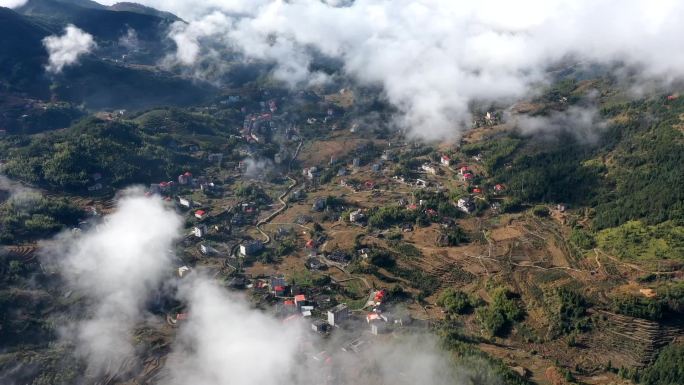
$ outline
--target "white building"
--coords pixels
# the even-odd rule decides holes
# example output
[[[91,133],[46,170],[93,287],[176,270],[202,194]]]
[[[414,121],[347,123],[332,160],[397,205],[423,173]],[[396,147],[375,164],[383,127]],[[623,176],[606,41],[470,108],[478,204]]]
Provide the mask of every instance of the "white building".
[[[448,167],[451,163],[451,159],[450,157],[446,155],[442,155],[440,159],[441,164]]]
[[[471,199],[469,198],[462,198],[457,201],[457,207],[461,210],[466,213],[471,213],[474,209],[474,205]]]
[[[193,229],[193,233],[195,237],[202,238],[207,233],[207,229],[206,225],[198,225],[200,226],[195,226]]]
[[[349,218],[350,222],[356,222],[364,218],[364,216],[363,212],[359,209],[360,210],[353,211],[350,213]]]
[[[426,172],[430,174],[437,174],[437,170],[433,165],[429,164],[426,163],[421,166],[421,169]]]

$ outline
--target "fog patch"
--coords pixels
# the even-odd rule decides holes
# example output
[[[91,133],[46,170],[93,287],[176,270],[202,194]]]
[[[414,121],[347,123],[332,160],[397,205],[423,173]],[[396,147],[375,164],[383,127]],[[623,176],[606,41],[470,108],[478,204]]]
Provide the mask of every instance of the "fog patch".
[[[65,29],[63,35],[59,36],[53,35],[45,37],[42,42],[49,55],[49,62],[45,69],[49,72],[56,74],[62,72],[63,68],[77,63],[79,57],[92,51],[96,46],[93,36],[70,23]]]
[[[134,357],[134,348],[131,333],[137,323],[146,317],[145,305],[151,295],[159,286],[166,276],[171,276],[173,268],[170,250],[180,232],[181,220],[175,213],[166,207],[161,199],[144,197],[142,189],[130,189],[119,199],[116,211],[104,219],[102,223],[87,232],[62,234],[53,241],[45,244],[46,255],[44,259],[45,265],[55,267],[67,283],[68,288],[85,298],[86,317],[63,327],[63,338],[76,345],[76,353],[87,361],[89,369],[95,373],[104,372],[114,373],[125,361]]]
[[[553,111],[547,115],[541,116],[517,115],[513,116],[507,115],[508,123],[512,124],[518,131],[525,135],[546,135],[554,137],[562,133],[569,133],[575,137],[580,143],[589,144],[595,144],[608,126],[607,122],[601,119],[598,109],[594,106],[586,107],[572,106],[562,111]]]
[[[175,56],[178,63],[192,67],[210,60],[225,60],[224,52],[242,55],[247,61],[256,59],[273,63],[273,76],[287,83],[300,86],[324,80],[326,76],[312,69],[312,59],[319,55],[342,61],[344,74],[364,85],[381,86],[385,97],[398,112],[395,122],[415,136],[427,139],[457,138],[471,126],[470,106],[474,103],[501,103],[529,95],[531,89],[550,80],[549,69],[586,62],[627,68],[640,79],[656,79],[664,85],[684,76],[684,53],[677,49],[684,27],[678,16],[684,14],[684,3],[671,1],[654,4],[636,0],[573,1],[561,0],[548,1],[528,0],[515,2],[488,0],[465,4],[446,0],[423,3],[412,0],[307,1],[265,1],[240,0],[199,3],[174,1],[161,3],[153,0],[146,2],[179,12],[191,23],[176,25],[171,34],[178,47]]]

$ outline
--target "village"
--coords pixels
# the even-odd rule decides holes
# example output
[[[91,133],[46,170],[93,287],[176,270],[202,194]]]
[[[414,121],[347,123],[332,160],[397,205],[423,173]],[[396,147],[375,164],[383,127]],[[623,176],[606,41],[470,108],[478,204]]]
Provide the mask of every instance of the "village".
[[[264,91],[265,100],[256,104],[235,94],[201,111],[208,113],[243,102],[244,125],[236,130],[237,150],[244,158],[236,163],[226,159],[223,153],[201,152],[200,145],[191,142],[173,144],[204,158],[208,168],[200,172],[183,171],[175,179],[152,183],[147,188],[147,197],[159,196],[185,218],[185,234],[177,246],[177,279],[187,279],[196,271],[208,274],[232,290],[244,292],[257,307],[267,309],[285,323],[295,320],[306,320],[313,333],[324,337],[341,332],[346,336],[339,344],[343,351],[357,352],[375,338],[430,329],[442,316],[415,299],[417,295],[435,295],[435,289],[421,294],[409,281],[390,284],[362,271],[383,249],[382,240],[413,232],[418,218],[425,226],[434,223],[441,229],[434,242],[447,248],[449,229],[456,228],[455,220],[485,209],[488,198],[501,199],[506,188],[501,184],[480,186],[482,153],[471,156],[460,154],[457,146],[436,153],[420,143],[395,139],[357,139],[363,129],[357,122],[350,123],[341,106],[322,101],[313,94],[296,95],[324,106],[320,113],[304,119],[280,108],[286,97],[277,98]],[[375,212],[386,205],[411,214],[402,220],[377,223]],[[306,140],[312,129],[317,136],[322,131],[334,141],[345,141],[344,148],[329,148],[327,153],[318,149],[319,140]],[[181,304],[167,314],[168,325],[179,326],[190,316]],[[451,209],[439,210],[435,198],[455,189],[460,193],[451,197]],[[90,193],[97,194],[106,187],[106,179],[98,173],[92,175]],[[275,143],[279,144],[268,160],[260,155],[262,148]],[[110,208],[97,203],[90,209],[95,215],[106,214]],[[125,111],[105,115],[106,119],[125,119]],[[498,203],[494,201],[488,210],[497,210]],[[488,113],[483,124],[492,122]]]
[[[214,136],[188,134],[167,140],[166,145],[192,161],[171,179],[153,181],[144,187],[149,198],[160,198],[184,220],[183,235],[174,248],[176,279],[183,281],[198,273],[247,298],[254,307],[263,310],[284,323],[305,324],[314,345],[303,348],[304,355],[313,362],[331,364],[333,351],[360,356],[365,349],[407,335],[455,333],[502,362],[522,378],[541,383],[548,380],[548,368],[577,367],[576,374],[589,378],[609,365],[638,366],[648,361],[669,332],[641,335],[644,324],[627,322],[616,314],[583,311],[582,318],[599,317],[593,328],[564,338],[549,337],[553,322],[543,306],[559,284],[579,287],[590,284],[604,296],[614,290],[613,281],[635,273],[631,266],[607,257],[579,258],[576,249],[568,241],[574,225],[588,221],[586,211],[574,210],[566,202],[522,207],[511,197],[517,193],[493,169],[497,167],[513,172],[513,165],[502,161],[519,143],[507,134],[512,128],[502,121],[500,109],[474,114],[472,130],[455,142],[426,144],[384,127],[382,116],[368,123],[349,111],[355,104],[352,90],[344,89],[320,96],[312,92],[291,93],[276,89],[235,91],[205,107],[193,108],[195,116],[216,116],[229,111],[240,124]],[[114,210],[112,199],[99,199],[111,193],[110,177],[97,171],[89,178],[89,212],[98,217]],[[635,350],[618,344],[606,354],[576,355],[576,344],[597,348],[607,329],[634,336]],[[185,304],[171,301],[162,306],[170,333],[193,316]],[[516,309],[515,316],[490,320],[485,317],[498,305]],[[639,296],[654,295],[647,285],[626,285],[619,288]],[[124,110],[106,113],[105,118],[114,122],[129,119]],[[450,296],[461,298],[463,308],[453,313]]]

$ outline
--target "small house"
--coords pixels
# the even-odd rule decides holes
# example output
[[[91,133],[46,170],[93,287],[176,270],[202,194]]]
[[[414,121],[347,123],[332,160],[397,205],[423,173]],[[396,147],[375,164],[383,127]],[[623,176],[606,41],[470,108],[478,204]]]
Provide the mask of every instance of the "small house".
[[[240,254],[243,256],[250,256],[255,255],[259,253],[263,250],[264,246],[262,241],[256,240],[251,240],[240,245],[239,248]]]
[[[345,304],[340,304],[327,311],[328,324],[332,326],[338,326],[349,318],[350,314],[349,307]]]
[[[284,277],[285,276],[279,275],[277,276],[271,276],[269,284],[272,289],[273,289],[277,286],[286,286],[286,281]]]
[[[311,270],[320,270],[324,268],[325,266],[320,259],[313,257],[307,259],[304,266]]]
[[[451,158],[447,155],[445,154],[441,156],[440,161],[441,164],[448,167],[451,163]]]
[[[311,180],[319,176],[319,171],[317,167],[311,167],[309,168],[305,168],[303,171],[303,175],[309,179]]]
[[[190,208],[191,206],[192,205],[190,200],[180,197],[178,198],[179,202],[179,205],[186,208]]]
[[[294,296],[294,301],[297,306],[300,307],[306,304],[307,303],[306,296],[303,294],[299,294]]]
[[[462,198],[457,201],[457,207],[462,211],[466,213],[470,213],[475,210],[473,209],[475,208],[471,198]]]
[[[312,206],[312,210],[315,211],[319,212],[324,210],[326,207],[326,201],[324,198],[318,197],[320,198],[316,198]]]
[[[234,289],[241,289],[245,288],[247,283],[247,279],[243,276],[236,276],[232,278],[227,282],[227,286]]]
[[[314,332],[323,334],[327,332],[328,332],[329,328],[330,325],[325,322],[326,321],[320,320],[315,320],[311,323],[311,327]]]
[[[384,333],[387,329],[387,323],[383,322],[372,322],[371,325],[371,333],[374,335],[378,335]]]
[[[207,213],[203,210],[198,210],[196,211],[195,211],[194,215],[197,219],[202,220],[205,218],[206,218]]]
[[[344,251],[340,250],[336,250],[329,254],[327,258],[335,262],[341,263],[345,263],[349,262],[350,258]]]
[[[178,183],[181,185],[187,185],[191,183],[192,181],[192,173],[188,172],[185,172],[185,173],[178,176]]]
[[[274,287],[273,288],[273,292],[275,296],[282,297],[286,295],[287,293],[287,286],[282,285],[278,285]]]
[[[349,216],[349,219],[351,223],[357,222],[363,219],[365,217],[364,216],[363,212],[359,209],[359,210],[352,211]]]
[[[437,175],[437,170],[433,165],[429,164],[426,163],[421,166],[421,169],[429,174]]]
[[[200,238],[204,237],[205,236],[207,232],[207,228],[206,225],[198,225],[193,228],[193,233],[195,237]]]

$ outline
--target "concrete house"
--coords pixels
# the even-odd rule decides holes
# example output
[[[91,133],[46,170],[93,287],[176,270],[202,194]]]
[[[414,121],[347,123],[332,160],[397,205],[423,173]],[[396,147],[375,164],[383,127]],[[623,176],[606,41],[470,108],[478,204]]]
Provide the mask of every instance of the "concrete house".
[[[190,200],[185,198],[180,197],[178,198],[179,202],[179,205],[186,208],[190,208],[192,204]]]
[[[178,176],[178,183],[181,185],[189,185],[187,184],[191,183],[192,175],[189,171],[185,173]]]
[[[327,311],[328,324],[332,326],[338,326],[349,318],[350,314],[349,307],[345,304],[340,304]]]
[[[457,207],[462,211],[466,213],[471,213],[475,208],[474,204],[470,198],[462,198],[457,201]]]
[[[433,174],[433,175],[437,174],[437,170],[433,165],[429,164],[426,163],[421,166],[421,169],[429,174]]]
[[[364,216],[363,212],[359,209],[359,210],[352,211],[349,216],[349,220],[353,223],[361,220],[365,217]]]
[[[451,163],[451,158],[447,155],[445,154],[441,156],[440,161],[441,164],[448,167]]]
[[[250,256],[255,255],[262,251],[264,248],[263,242],[257,240],[253,240],[244,243],[239,246],[239,251],[242,256]]]
[[[327,332],[329,327],[329,326],[325,321],[321,320],[315,320],[311,323],[311,327],[314,332],[320,333],[322,334]]]
[[[312,210],[315,211],[319,211],[317,212],[323,211],[326,207],[326,200],[323,198],[316,198],[312,206]]]
[[[200,238],[204,237],[205,236],[207,232],[207,228],[206,225],[198,225],[193,228],[193,233],[195,237]]]

